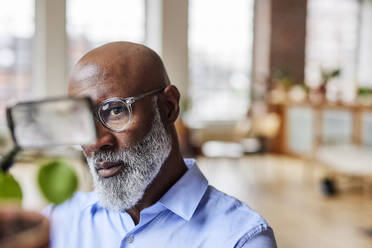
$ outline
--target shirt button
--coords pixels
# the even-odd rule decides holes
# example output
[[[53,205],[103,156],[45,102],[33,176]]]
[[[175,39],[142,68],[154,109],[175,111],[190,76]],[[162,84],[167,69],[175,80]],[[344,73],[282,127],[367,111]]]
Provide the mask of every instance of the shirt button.
[[[126,239],[127,244],[128,243],[132,243],[134,240],[134,236],[133,235],[129,235]]]

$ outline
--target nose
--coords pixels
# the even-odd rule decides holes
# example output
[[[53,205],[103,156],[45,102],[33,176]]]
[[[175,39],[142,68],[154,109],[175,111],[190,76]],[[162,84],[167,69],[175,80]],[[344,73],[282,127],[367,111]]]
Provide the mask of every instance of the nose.
[[[96,122],[97,130],[97,139],[95,143],[90,145],[84,146],[83,148],[85,152],[90,157],[93,153],[106,150],[110,150],[114,149],[116,139],[113,133],[102,125],[99,121]]]

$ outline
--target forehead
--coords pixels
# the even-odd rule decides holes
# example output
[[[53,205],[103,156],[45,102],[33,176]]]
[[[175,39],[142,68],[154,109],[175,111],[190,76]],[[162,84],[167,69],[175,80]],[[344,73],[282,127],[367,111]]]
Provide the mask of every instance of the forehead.
[[[117,97],[127,97],[136,95],[142,93],[143,87],[141,82],[142,78],[138,77],[135,73],[123,73],[123,71],[117,69],[117,66],[106,67],[94,64],[88,64],[80,67],[73,71],[70,82],[69,89],[69,96],[88,96],[96,103],[100,102],[108,98]]]

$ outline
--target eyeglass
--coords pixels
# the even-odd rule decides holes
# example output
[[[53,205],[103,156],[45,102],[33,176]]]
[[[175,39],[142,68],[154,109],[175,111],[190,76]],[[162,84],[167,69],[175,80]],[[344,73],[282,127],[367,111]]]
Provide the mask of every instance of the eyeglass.
[[[110,130],[116,132],[120,132],[126,129],[130,125],[132,118],[132,109],[131,105],[135,102],[147,96],[155,94],[163,91],[165,87],[163,87],[145,93],[138,96],[124,98],[116,97],[107,99],[102,102],[97,106],[95,111],[98,118],[103,125]]]

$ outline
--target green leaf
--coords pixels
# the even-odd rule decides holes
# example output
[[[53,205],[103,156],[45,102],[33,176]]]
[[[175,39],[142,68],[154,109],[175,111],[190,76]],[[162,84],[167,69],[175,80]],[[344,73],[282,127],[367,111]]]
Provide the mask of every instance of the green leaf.
[[[13,201],[11,200],[21,201],[22,199],[22,193],[21,188],[17,181],[8,173],[6,173],[2,171],[0,171],[0,200],[3,201]]]
[[[60,161],[52,161],[54,162],[47,163],[41,166],[39,170],[38,177],[38,181],[41,191],[47,200],[55,204],[59,204],[71,197],[77,189],[78,183],[78,179],[73,169],[68,165]]]

